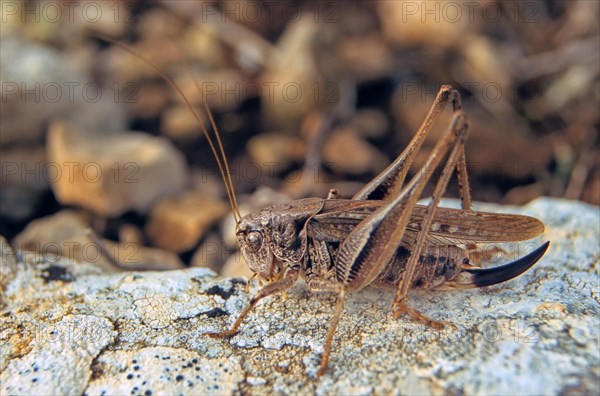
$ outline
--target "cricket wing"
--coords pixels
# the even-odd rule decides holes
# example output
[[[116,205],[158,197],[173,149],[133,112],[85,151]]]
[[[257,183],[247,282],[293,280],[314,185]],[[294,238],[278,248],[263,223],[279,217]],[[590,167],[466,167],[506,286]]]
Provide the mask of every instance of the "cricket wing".
[[[327,242],[341,242],[348,236],[357,225],[380,206],[382,201],[365,201],[341,199],[328,199],[321,210],[317,215],[313,216],[308,224],[308,234],[311,238]]]
[[[542,222],[533,217],[521,215],[471,211],[438,207],[427,239],[428,243],[436,244],[453,245],[465,243],[510,242],[522,241],[534,238],[544,232],[544,226]],[[309,235],[316,239],[331,242],[340,242],[353,230],[356,225],[380,206],[382,201],[367,201],[337,200],[325,200],[325,205],[319,213],[310,220],[309,227]],[[402,244],[409,247],[414,243],[421,224],[426,211],[426,205],[417,205],[414,209],[404,235]]]
[[[439,207],[436,211],[434,219],[428,234],[427,242],[448,245],[465,243],[504,242],[514,242],[528,240],[538,236],[544,232],[544,224],[537,219],[529,216],[509,214],[459,210]],[[414,210],[402,241],[409,244],[415,240],[426,211],[426,206],[419,205]]]

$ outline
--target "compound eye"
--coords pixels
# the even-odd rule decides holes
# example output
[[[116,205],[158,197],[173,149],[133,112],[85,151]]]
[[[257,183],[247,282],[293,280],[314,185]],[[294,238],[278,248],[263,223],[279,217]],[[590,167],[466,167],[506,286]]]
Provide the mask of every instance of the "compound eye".
[[[247,249],[251,252],[255,252],[259,250],[262,245],[263,238],[261,233],[257,231],[250,231],[246,236]]]

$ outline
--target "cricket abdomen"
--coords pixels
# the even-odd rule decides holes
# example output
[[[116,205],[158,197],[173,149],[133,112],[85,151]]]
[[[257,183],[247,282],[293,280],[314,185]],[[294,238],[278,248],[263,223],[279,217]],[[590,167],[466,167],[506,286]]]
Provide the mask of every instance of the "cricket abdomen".
[[[467,256],[465,251],[455,246],[443,246],[439,247],[429,247],[425,249],[419,260],[410,289],[430,289],[438,287],[455,278],[461,272],[463,261]],[[405,273],[405,267],[411,252],[401,246],[397,251],[394,260],[388,264],[375,280],[372,285],[376,287],[389,288],[396,289]]]

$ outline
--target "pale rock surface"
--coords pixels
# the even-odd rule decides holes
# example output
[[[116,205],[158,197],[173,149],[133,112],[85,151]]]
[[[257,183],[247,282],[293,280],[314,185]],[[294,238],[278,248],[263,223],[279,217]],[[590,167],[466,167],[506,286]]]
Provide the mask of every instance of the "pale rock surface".
[[[115,91],[108,87],[102,87],[92,80],[84,65],[90,60],[75,50],[62,49],[68,52],[60,52],[50,45],[41,45],[31,40],[27,40],[14,35],[7,34],[2,40],[2,52],[0,56],[0,79],[3,83],[2,88],[2,106],[0,106],[0,146],[12,146],[40,142],[46,132],[48,123],[56,119],[65,119],[86,129],[120,131],[125,128],[127,117],[125,109],[120,100],[115,100]],[[45,18],[40,18],[42,22],[28,27],[28,37],[36,37],[32,29],[44,26],[42,30],[48,29],[73,27],[74,23],[62,24],[53,22],[43,23]],[[96,20],[92,25],[97,28],[100,24]]]
[[[182,192],[188,179],[184,156],[164,138],[156,138],[144,133],[112,134],[90,134],[80,130],[76,130],[65,124],[56,122],[50,127],[48,139],[48,160],[60,167],[62,176],[55,179],[52,184],[52,188],[58,201],[64,204],[75,204],[104,216],[117,216],[129,210],[145,212],[160,198]]]
[[[0,79],[3,83],[2,89],[3,97],[0,109],[0,124],[2,131],[0,135],[0,145],[4,146],[37,141],[44,136],[46,123],[58,114],[64,114],[69,105],[68,84],[84,80],[83,76],[60,56],[59,52],[47,47],[25,40],[14,37],[3,37],[2,44],[2,56],[0,56]],[[79,94],[76,99],[80,99]]]
[[[104,273],[91,264],[62,261],[50,263],[18,255],[2,267],[15,272],[7,278],[0,345],[0,394],[8,394],[204,394],[457,394],[598,394],[600,390],[600,288],[598,282],[600,254],[600,209],[582,203],[551,199],[539,199],[522,208],[479,205],[479,209],[529,214],[542,219],[548,231],[536,241],[512,246],[520,249],[519,255],[547,240],[552,241],[548,253],[531,270],[511,282],[480,290],[411,293],[411,305],[437,319],[454,322],[459,330],[434,331],[404,317],[393,319],[390,309],[392,293],[371,288],[349,296],[334,341],[329,371],[318,382],[315,377],[334,300],[331,296],[310,294],[302,283],[296,286],[284,297],[267,298],[247,319],[238,334],[229,339],[211,339],[202,334],[207,331],[217,331],[230,327],[249,300],[243,280],[218,277],[208,269],[196,268],[168,272]]]

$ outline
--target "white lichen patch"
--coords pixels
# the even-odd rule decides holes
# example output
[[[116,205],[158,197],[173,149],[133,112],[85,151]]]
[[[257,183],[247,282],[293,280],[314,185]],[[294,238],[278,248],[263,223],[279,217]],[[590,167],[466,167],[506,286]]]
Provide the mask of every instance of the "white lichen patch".
[[[34,324],[34,331],[28,334],[31,349],[28,353],[21,357],[10,359],[1,376],[2,394],[80,394],[86,389],[90,376],[89,368],[93,361],[101,352],[105,348],[113,342],[117,335],[111,323],[105,319],[92,316],[74,315],[66,315],[59,321],[55,323],[39,321]]]
[[[95,363],[94,369],[97,378],[91,380],[85,393],[89,395],[114,394],[139,394],[148,396],[166,394],[231,394],[243,379],[243,373],[238,359],[234,357],[208,358],[196,352],[185,349],[160,347],[151,347],[134,350],[114,351],[105,352]]]

